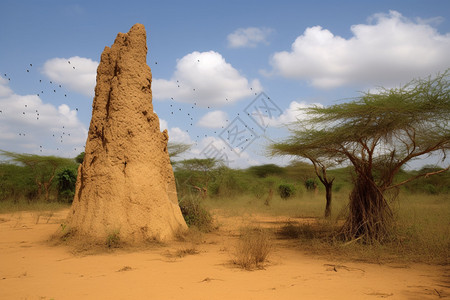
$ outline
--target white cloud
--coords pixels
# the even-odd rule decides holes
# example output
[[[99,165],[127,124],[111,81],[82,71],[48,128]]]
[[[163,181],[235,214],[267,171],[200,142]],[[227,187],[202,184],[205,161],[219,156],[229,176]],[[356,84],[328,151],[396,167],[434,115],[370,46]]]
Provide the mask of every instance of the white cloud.
[[[168,125],[167,121],[166,121],[163,119],[159,118],[160,128],[161,132],[162,131],[166,129],[168,130]]]
[[[72,110],[68,105],[64,104],[57,107],[51,104],[43,102],[41,98],[36,95],[20,95],[16,94],[10,89],[6,80],[0,78],[0,149],[17,152],[32,153],[46,155],[53,155],[73,157],[83,151],[83,147],[86,141],[87,135],[87,130],[78,118],[76,110]]]
[[[180,102],[195,103],[200,106],[207,107],[220,106],[252,96],[261,91],[262,89],[260,82],[256,79],[251,82],[243,76],[217,52],[211,51],[207,52],[193,52],[178,60],[175,72],[170,80],[160,79],[154,79],[152,85],[153,97],[158,100],[173,99]]]
[[[316,106],[323,107],[323,105],[319,103],[311,103],[292,101],[289,106],[279,117],[273,118],[269,121],[269,125],[272,126],[289,125],[297,121],[301,120],[305,120],[307,117],[305,110],[308,108]]]
[[[162,131],[166,129],[168,130],[169,138],[169,142],[174,143],[192,144],[193,143],[191,139],[189,134],[178,127],[169,128],[168,122],[165,120],[160,118],[159,120],[160,124],[160,130]]]
[[[268,44],[267,38],[269,34],[273,32],[273,29],[268,28],[247,27],[249,28],[240,28],[235,31],[227,36],[228,46],[232,48],[251,47],[255,47],[259,44],[263,43]]]
[[[254,165],[260,164],[260,162],[255,159],[255,155],[251,155],[246,151],[240,151],[240,149],[236,148],[232,150],[224,141],[216,137],[209,136],[200,140],[198,144],[194,145],[192,149],[183,155],[183,158],[212,158],[221,159],[224,164],[232,168],[245,168]]]
[[[54,58],[46,61],[43,67],[43,74],[53,81],[63,85],[67,88],[71,90],[90,97],[94,97],[94,92],[96,81],[96,71],[99,63],[88,58],[84,58],[77,56],[73,57],[67,58]]]
[[[309,81],[313,86],[321,88],[331,88],[351,84],[364,84],[389,86],[409,82],[412,78],[430,75],[446,69],[450,64],[450,34],[441,34],[428,22],[420,21],[414,22],[404,17],[396,11],[390,11],[389,14],[376,14],[369,18],[368,24],[353,25],[351,29],[353,36],[349,39],[333,35],[330,31],[319,26],[307,28],[304,33],[295,40],[290,51],[276,52],[271,59],[274,73],[290,78]]]
[[[188,144],[192,144],[192,141],[188,133],[178,127],[173,127],[168,130],[169,136],[169,140],[170,142]]]
[[[220,128],[226,124],[227,120],[227,113],[223,111],[217,110],[215,111],[209,112],[200,119],[197,124],[198,125],[202,127],[209,128]]]

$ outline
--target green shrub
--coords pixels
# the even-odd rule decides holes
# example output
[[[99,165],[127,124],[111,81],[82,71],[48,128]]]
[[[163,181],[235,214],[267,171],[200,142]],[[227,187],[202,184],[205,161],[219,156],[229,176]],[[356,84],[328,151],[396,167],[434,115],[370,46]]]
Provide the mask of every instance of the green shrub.
[[[116,248],[120,247],[120,234],[119,230],[114,230],[108,235],[106,239],[106,243],[105,243],[108,248]]]
[[[197,227],[200,231],[207,232],[211,231],[213,228],[213,221],[211,215],[202,204],[200,197],[192,195],[187,196],[183,197],[179,200],[179,205],[184,218],[188,226],[193,226]]]
[[[425,184],[423,188],[426,193],[429,194],[434,195],[438,194],[438,191],[435,185],[431,184]]]
[[[305,181],[305,187],[309,190],[315,190],[317,188],[317,184],[315,180],[310,178]]]
[[[289,198],[295,194],[295,187],[291,184],[280,184],[278,187],[278,192],[280,196],[282,199],[286,199]]]
[[[72,168],[66,168],[62,170],[57,174],[57,180],[58,200],[61,202],[65,202],[70,203],[74,200],[73,199],[75,192],[75,188],[77,177],[77,171]]]

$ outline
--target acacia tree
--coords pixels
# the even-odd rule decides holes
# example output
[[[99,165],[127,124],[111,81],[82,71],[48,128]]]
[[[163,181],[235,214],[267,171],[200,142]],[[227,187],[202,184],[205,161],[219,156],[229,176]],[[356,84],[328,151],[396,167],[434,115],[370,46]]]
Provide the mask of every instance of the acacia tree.
[[[410,161],[441,153],[443,163],[450,146],[450,124],[449,69],[433,78],[414,80],[402,87],[390,89],[381,89],[375,93],[364,93],[353,101],[326,107],[313,107],[306,109],[308,117],[306,121],[299,121],[298,127],[292,130],[292,135],[282,144],[289,145],[291,153],[301,153],[313,151],[328,159],[343,160],[354,167],[354,185],[349,198],[349,214],[342,229],[345,239],[361,239],[366,242],[382,241],[389,236],[393,216],[387,197],[389,191],[417,178],[447,171],[448,166],[438,171],[420,173],[401,182],[395,182],[395,175]]]
[[[38,197],[41,197],[43,190],[44,192],[45,200],[49,200],[50,187],[56,174],[57,169],[61,167],[73,165],[74,163],[73,159],[64,158],[52,156],[42,156],[30,154],[22,154],[6,151],[0,150],[0,154],[4,156],[8,157],[13,161],[21,164],[31,169],[34,177],[34,180],[37,186]]]
[[[213,158],[199,159],[196,158],[184,160],[179,162],[181,164],[180,169],[184,169],[190,173],[190,176],[188,180],[192,187],[198,191],[201,195],[205,199],[208,193],[208,188],[209,182],[213,176],[212,172],[218,165],[219,161]]]
[[[324,155],[319,151],[315,149],[306,148],[302,149],[302,145],[292,144],[288,141],[283,143],[275,143],[270,145],[271,155],[287,155],[298,156],[309,159],[313,165],[316,176],[319,178],[320,182],[324,185],[326,193],[326,203],[324,215],[328,219],[331,215],[332,193],[332,188],[335,177],[330,178],[327,173],[327,168],[328,168],[334,165],[334,162],[330,160],[330,158]]]
[[[168,146],[168,149],[169,155],[171,159],[177,157],[183,153],[189,150],[192,146],[191,144],[177,143],[169,142],[167,148]]]

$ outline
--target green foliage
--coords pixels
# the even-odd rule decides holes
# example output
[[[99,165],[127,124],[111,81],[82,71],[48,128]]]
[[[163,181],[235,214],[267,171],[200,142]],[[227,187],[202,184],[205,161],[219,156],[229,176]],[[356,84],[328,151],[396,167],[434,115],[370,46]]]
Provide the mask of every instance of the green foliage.
[[[403,186],[403,190],[409,193],[413,194],[422,193],[431,195],[444,194],[450,194],[450,172],[446,171],[432,176],[425,177],[421,177],[413,181],[409,182]],[[415,176],[419,174],[429,173],[439,171],[443,169],[432,166],[426,166],[419,170],[415,170],[407,172],[403,171],[398,177],[398,181],[401,181],[407,178]]]
[[[293,161],[292,163],[285,167],[284,168],[284,173],[282,177],[284,178],[288,178],[296,181],[300,181],[304,182],[305,181],[309,178],[316,176],[314,168],[312,164],[303,162],[301,161]]]
[[[285,184],[280,184],[278,187],[278,192],[281,198],[283,199],[287,199],[294,195],[295,193],[295,187],[293,186],[295,185],[283,183]]]
[[[188,226],[194,226],[201,231],[206,232],[210,232],[213,228],[213,222],[211,214],[206,210],[201,201],[200,197],[193,195],[190,195],[179,198],[179,205],[184,218]]]
[[[9,158],[12,162],[25,167],[33,174],[34,183],[36,184],[37,196],[39,199],[43,193],[46,201],[50,201],[50,193],[54,187],[53,180],[58,169],[64,167],[74,165],[74,161],[71,159],[52,156],[42,156],[30,154],[21,154],[0,150],[0,154]]]
[[[75,159],[76,163],[80,164],[83,163],[84,158],[85,156],[85,152],[81,152]]]
[[[248,171],[249,172],[255,176],[260,178],[264,178],[270,175],[283,175],[284,171],[285,171],[284,168],[278,166],[273,164],[265,164],[267,165],[253,166],[247,169]]]
[[[244,171],[240,170],[235,170],[222,166],[215,170],[214,177],[210,184],[211,190],[209,190],[209,195],[214,196],[218,196],[231,197],[240,193],[248,192],[248,187],[249,179],[248,181],[249,176],[246,175]]]
[[[210,182],[214,181],[219,169],[218,164],[220,163],[214,159],[190,159],[177,162],[175,170],[175,176],[177,183],[177,190],[179,194],[189,194],[194,192],[198,192],[204,199],[208,195],[210,184]]]
[[[310,178],[305,181],[305,186],[307,189],[308,190],[315,190],[317,188],[317,184],[315,180],[316,179]]]
[[[21,154],[0,150],[0,155],[7,156],[10,160],[6,163],[0,163],[0,200],[11,200],[17,202],[25,200],[29,202],[42,200],[49,201],[57,198],[58,191],[56,181],[58,180],[53,180],[58,172],[63,168],[76,168],[76,163],[71,159],[52,156],[41,156],[29,154]],[[66,197],[68,196],[66,191]]]
[[[192,145],[180,143],[175,143],[169,142],[167,148],[168,148],[168,152],[171,159],[177,157],[183,153],[189,150],[192,146]]]
[[[323,162],[333,162],[339,164],[346,162],[351,164],[355,173],[353,190],[350,196],[350,212],[342,230],[347,239],[362,238],[369,243],[380,242],[389,235],[392,213],[385,195],[390,190],[429,174],[420,174],[396,183],[396,177],[403,166],[412,160],[441,151],[445,153],[450,147],[450,75],[450,69],[434,78],[417,79],[402,87],[391,89],[381,89],[375,93],[365,93],[351,101],[326,107],[312,107],[305,109],[308,117],[298,121],[292,135],[284,141],[271,146],[271,155],[299,155],[310,159],[316,167],[321,166],[323,171]]]
[[[75,192],[75,188],[77,177],[77,171],[72,168],[65,168],[56,174],[57,184],[58,196],[58,200],[63,202],[72,203]]]
[[[37,188],[34,182],[33,174],[29,168],[15,164],[6,163],[2,163],[0,166],[0,201],[7,200],[11,200],[16,203],[24,199],[28,201],[34,201],[37,197]]]

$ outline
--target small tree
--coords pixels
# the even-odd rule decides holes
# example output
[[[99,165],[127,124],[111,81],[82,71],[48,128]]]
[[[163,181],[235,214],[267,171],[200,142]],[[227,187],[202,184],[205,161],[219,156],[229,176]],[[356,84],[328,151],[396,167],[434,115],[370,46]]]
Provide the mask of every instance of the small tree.
[[[41,197],[43,190],[45,199],[47,202],[49,199],[50,188],[58,168],[65,166],[73,165],[74,163],[72,159],[58,157],[52,156],[42,156],[30,154],[21,154],[0,150],[1,155],[8,157],[13,161],[21,164],[31,169],[34,177],[34,180],[37,186],[38,197]]]
[[[264,178],[270,175],[281,175],[284,173],[284,169],[274,164],[264,164],[266,165],[253,166],[248,168],[248,172],[249,172],[257,177],[262,178]]]
[[[395,175],[410,161],[428,156],[434,153],[443,153],[443,158],[450,147],[450,119],[449,70],[433,78],[415,80],[400,88],[382,89],[375,93],[364,93],[353,101],[328,107],[314,107],[307,109],[308,119],[298,123],[298,128],[292,131],[293,135],[284,142],[297,152],[312,151],[330,159],[351,163],[355,173],[353,190],[350,195],[349,214],[342,231],[346,239],[361,239],[367,242],[377,241],[381,242],[388,236],[393,215],[386,197],[387,192],[415,179],[447,171],[449,167],[437,171],[421,173],[399,182],[395,182]]]
[[[334,165],[334,164],[326,154],[316,150],[308,147],[302,149],[302,145],[296,144],[291,144],[289,141],[284,143],[275,143],[270,146],[272,156],[273,155],[288,155],[297,156],[309,159],[314,166],[315,174],[319,178],[320,182],[324,185],[326,193],[326,203],[324,215],[328,219],[331,215],[332,189],[334,178],[329,178],[327,174],[327,168]]]
[[[192,146],[193,145],[181,143],[177,143],[169,142],[168,145],[168,149],[169,155],[171,159],[177,157],[183,153],[189,150]]]
[[[81,164],[83,162],[85,154],[85,152],[82,152],[78,155],[77,155],[75,159],[76,163]]]
[[[213,176],[212,171],[217,167],[218,163],[217,159],[211,158],[207,158],[205,159],[190,159],[181,161],[178,163],[179,167],[178,168],[188,171],[190,173],[188,183],[201,194],[202,198],[206,197],[208,193],[208,187],[209,183]]]

